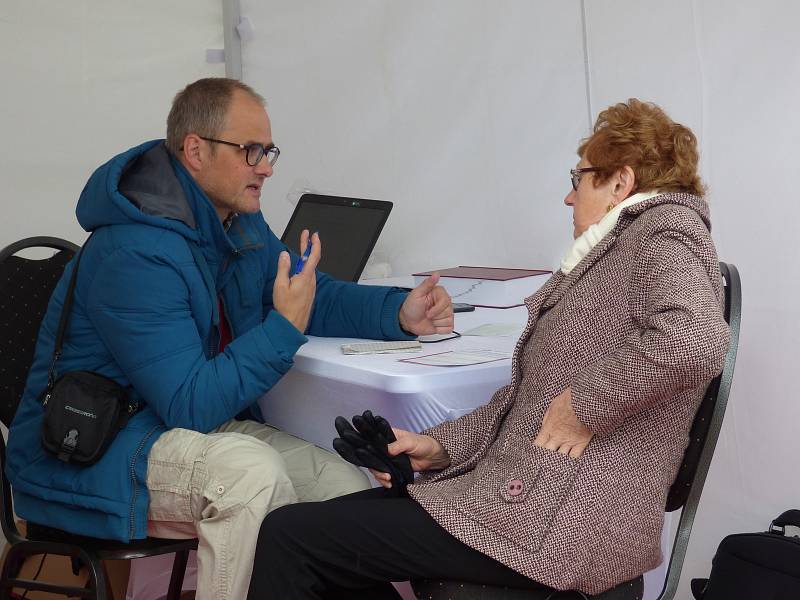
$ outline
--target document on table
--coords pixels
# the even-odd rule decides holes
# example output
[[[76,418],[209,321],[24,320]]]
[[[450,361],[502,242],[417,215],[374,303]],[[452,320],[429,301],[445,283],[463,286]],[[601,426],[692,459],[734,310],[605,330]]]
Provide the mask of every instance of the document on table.
[[[443,366],[447,367],[458,366],[464,366],[492,362],[512,358],[512,353],[490,350],[462,350],[460,351],[450,351],[423,356],[401,359],[399,360],[403,362],[431,366]]]
[[[360,354],[375,354],[420,352],[423,346],[416,340],[411,341],[386,341],[364,342],[344,344],[341,347],[342,353],[347,355]]]
[[[506,323],[487,323],[473,328],[460,334],[463,336],[504,336],[519,335],[524,328],[524,324]]]

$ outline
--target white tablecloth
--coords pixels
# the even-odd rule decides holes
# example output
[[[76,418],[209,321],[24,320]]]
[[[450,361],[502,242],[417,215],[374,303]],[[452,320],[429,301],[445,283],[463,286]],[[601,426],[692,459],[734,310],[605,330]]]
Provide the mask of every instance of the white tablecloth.
[[[402,362],[398,359],[456,350],[491,349],[511,353],[526,320],[526,308],[521,307],[505,310],[478,308],[473,312],[456,314],[456,331],[464,331],[485,323],[512,323],[517,325],[515,333],[502,337],[478,337],[468,336],[432,343],[424,343],[422,352],[395,354],[343,355],[340,345],[357,340],[346,338],[312,338],[297,354],[293,368],[258,402],[266,422],[327,448],[336,434],[332,423],[338,414],[349,418],[368,409],[387,418],[394,426],[416,431],[470,412],[490,399],[493,392],[510,381],[511,359],[460,367],[433,367]]]

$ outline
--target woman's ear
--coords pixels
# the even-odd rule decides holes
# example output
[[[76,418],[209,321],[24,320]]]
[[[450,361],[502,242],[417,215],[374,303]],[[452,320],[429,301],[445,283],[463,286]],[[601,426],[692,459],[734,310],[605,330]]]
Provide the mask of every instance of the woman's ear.
[[[612,192],[618,200],[619,203],[629,197],[633,192],[635,188],[635,174],[630,166],[624,166],[619,170],[615,176],[616,181],[615,181]]]

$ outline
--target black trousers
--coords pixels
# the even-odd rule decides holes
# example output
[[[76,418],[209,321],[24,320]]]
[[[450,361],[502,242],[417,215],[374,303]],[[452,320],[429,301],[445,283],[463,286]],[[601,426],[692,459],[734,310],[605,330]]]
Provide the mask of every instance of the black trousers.
[[[261,525],[248,600],[265,600],[276,598],[296,600],[327,599],[343,599],[397,600],[400,596],[388,582],[420,578],[445,579],[531,589],[548,589],[460,542],[435,522],[422,507],[408,497],[388,498],[381,487],[324,502],[295,504],[282,507],[269,514]]]

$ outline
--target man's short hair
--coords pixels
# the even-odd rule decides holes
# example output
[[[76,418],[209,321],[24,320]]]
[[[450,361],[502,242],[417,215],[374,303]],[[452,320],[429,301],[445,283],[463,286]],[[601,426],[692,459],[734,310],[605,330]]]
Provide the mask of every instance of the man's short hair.
[[[205,137],[216,137],[224,127],[228,109],[234,94],[238,90],[248,95],[263,105],[266,104],[264,98],[247,85],[237,80],[228,78],[204,78],[189,84],[175,96],[167,120],[166,146],[176,156],[180,153],[185,137],[192,133]]]

